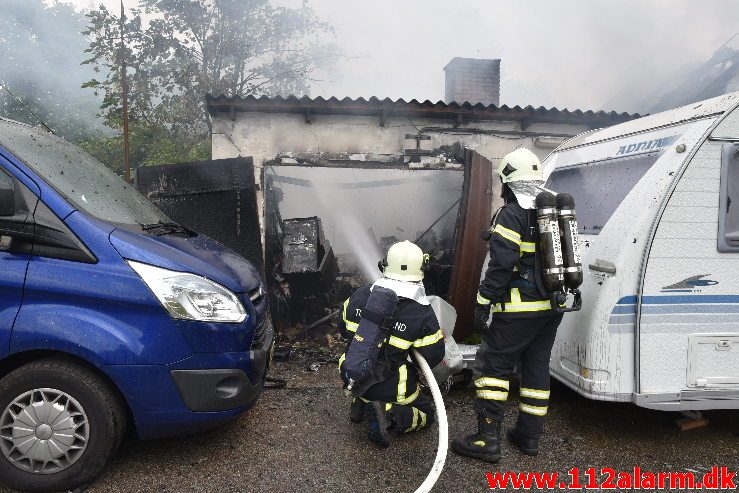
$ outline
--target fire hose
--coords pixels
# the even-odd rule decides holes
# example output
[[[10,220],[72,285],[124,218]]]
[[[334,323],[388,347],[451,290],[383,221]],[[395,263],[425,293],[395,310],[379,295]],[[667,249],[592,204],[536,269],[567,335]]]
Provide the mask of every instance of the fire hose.
[[[439,478],[444,466],[446,460],[448,445],[448,423],[442,395],[434,375],[431,369],[425,359],[417,350],[413,349],[412,354],[421,370],[431,391],[435,406],[439,430],[439,437],[436,457],[433,465],[428,475],[424,481],[415,491],[415,493],[429,493]]]

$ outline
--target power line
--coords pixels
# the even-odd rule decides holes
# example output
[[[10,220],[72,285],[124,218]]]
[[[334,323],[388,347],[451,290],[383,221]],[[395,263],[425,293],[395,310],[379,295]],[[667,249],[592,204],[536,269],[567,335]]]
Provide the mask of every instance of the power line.
[[[52,134],[55,134],[53,130],[49,126],[45,124],[43,120],[27,105],[17,96],[11,91],[3,81],[0,81],[0,86],[12,97],[25,109],[31,113],[36,119],[46,130]]]

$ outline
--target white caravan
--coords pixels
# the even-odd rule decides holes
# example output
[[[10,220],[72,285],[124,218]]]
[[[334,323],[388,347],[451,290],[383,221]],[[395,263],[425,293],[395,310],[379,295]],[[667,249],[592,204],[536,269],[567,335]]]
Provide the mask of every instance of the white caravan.
[[[573,138],[554,151],[544,163],[548,189],[571,193],[576,201],[583,254],[583,311],[564,314],[549,367],[554,377],[586,397],[597,400],[631,402],[643,407],[662,410],[739,409],[739,108],[738,92],[603,129],[588,132]]]

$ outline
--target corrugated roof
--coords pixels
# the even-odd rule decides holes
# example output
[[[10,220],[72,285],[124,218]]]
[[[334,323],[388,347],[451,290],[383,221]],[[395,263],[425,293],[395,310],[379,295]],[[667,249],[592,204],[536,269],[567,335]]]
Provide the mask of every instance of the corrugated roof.
[[[595,128],[609,126],[638,118],[642,115],[635,114],[599,111],[598,112],[527,106],[501,106],[465,103],[452,103],[410,100],[384,98],[372,97],[368,99],[337,98],[282,96],[269,97],[265,96],[228,97],[224,95],[216,96],[209,94],[205,96],[211,115],[227,112],[234,118],[237,111],[252,112],[290,113],[306,114],[308,118],[313,114],[377,116],[383,120],[389,117],[412,117],[450,119],[460,123],[474,121],[520,121],[524,129],[532,123],[552,123],[586,125]]]

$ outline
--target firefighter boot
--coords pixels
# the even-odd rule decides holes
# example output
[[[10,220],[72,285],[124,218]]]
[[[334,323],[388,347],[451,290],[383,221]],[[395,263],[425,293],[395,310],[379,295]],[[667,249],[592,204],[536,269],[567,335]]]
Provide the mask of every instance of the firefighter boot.
[[[350,407],[350,421],[355,424],[364,421],[365,413],[365,408],[366,404],[362,400],[358,398],[353,398]]]
[[[451,447],[454,452],[460,455],[476,458],[491,463],[496,463],[501,459],[500,436],[501,423],[489,417],[478,415],[478,430],[476,434],[470,435],[463,438],[455,438],[452,442]]]
[[[516,428],[507,431],[507,439],[525,454],[525,455],[532,456],[538,455],[539,440],[535,438],[531,438],[524,435]]]
[[[390,426],[385,410],[385,404],[378,402],[370,402],[365,405],[365,416],[367,419],[369,425],[368,438],[373,442],[383,447],[388,447],[390,444],[390,438],[388,429]]]

